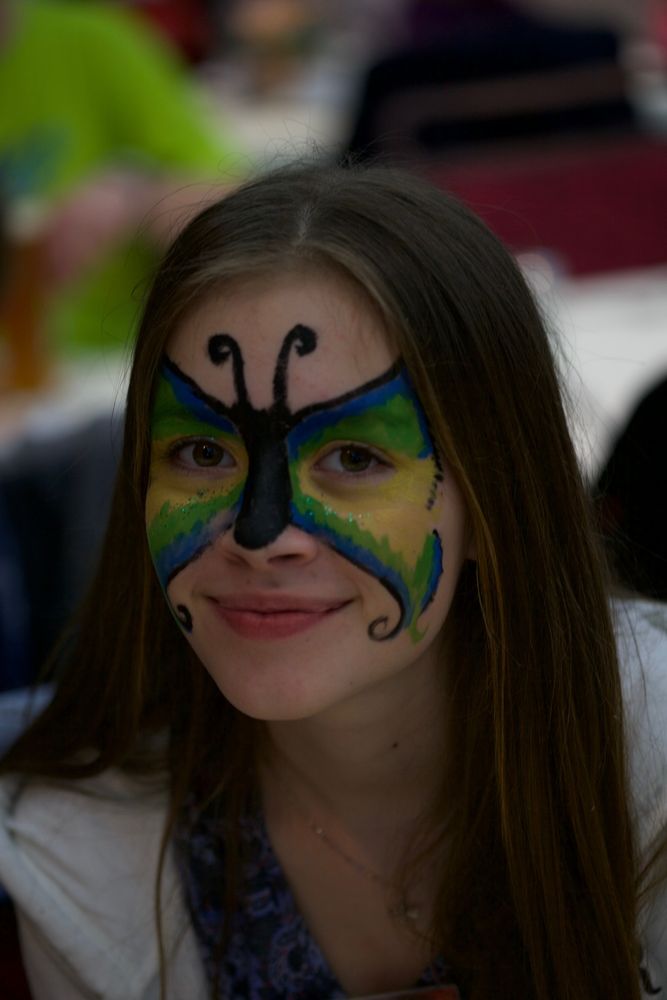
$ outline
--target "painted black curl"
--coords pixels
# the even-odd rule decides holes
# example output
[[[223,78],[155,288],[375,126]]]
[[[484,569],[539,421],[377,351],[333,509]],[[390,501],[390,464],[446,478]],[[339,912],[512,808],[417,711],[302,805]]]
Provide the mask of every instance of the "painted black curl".
[[[188,608],[183,604],[177,605],[175,613],[178,620],[186,633],[191,633],[193,628],[193,621],[192,616]]]

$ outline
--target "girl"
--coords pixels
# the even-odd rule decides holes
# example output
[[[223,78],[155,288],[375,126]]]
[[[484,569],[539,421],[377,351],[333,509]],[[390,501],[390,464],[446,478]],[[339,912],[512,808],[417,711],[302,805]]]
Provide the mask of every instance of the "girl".
[[[314,166],[287,168],[250,182],[191,222],[165,257],[147,302],[129,386],[124,450],[101,564],[54,700],[5,757],[0,874],[18,908],[26,964],[35,998],[228,998],[232,1000],[309,1000],[439,987],[443,998],[635,999],[667,990],[667,900],[662,849],[667,819],[665,620],[655,605],[608,603],[604,572],[566,424],[544,324],[513,259],[476,217],[449,197],[401,171]]]

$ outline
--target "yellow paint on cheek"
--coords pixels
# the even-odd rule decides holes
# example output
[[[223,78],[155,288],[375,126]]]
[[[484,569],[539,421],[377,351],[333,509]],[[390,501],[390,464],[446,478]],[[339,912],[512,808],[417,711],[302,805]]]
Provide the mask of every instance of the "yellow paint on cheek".
[[[187,472],[174,465],[169,458],[169,443],[160,442],[154,446],[151,462],[149,484],[146,497],[146,521],[150,524],[164,509],[166,504],[171,508],[189,508],[194,504],[207,503],[217,497],[223,498],[227,494],[237,491],[247,476],[247,458],[237,455],[237,468],[220,476],[191,471]]]
[[[146,520],[149,524],[157,517],[163,515],[166,510],[181,509],[185,515],[194,505],[206,503],[216,497],[216,491],[209,489],[200,489],[195,491],[175,490],[166,484],[154,482],[149,488],[146,499]]]
[[[370,477],[366,481],[362,476],[352,482],[326,477],[327,488],[322,487],[323,478],[307,466],[298,469],[299,486],[302,493],[320,505],[325,516],[333,515],[372,534],[379,543],[385,542],[400,553],[408,565],[414,565],[422,553],[425,539],[438,525],[440,509],[439,492],[433,504],[429,507],[434,488],[437,469],[433,458],[421,460],[408,460],[398,463],[393,474],[385,479]]]

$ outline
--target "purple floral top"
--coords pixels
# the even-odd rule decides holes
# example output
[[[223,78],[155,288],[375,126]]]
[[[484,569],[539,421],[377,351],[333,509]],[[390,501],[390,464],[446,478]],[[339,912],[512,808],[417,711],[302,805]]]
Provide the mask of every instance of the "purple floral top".
[[[231,929],[226,950],[221,956],[219,944],[223,928],[224,900],[224,820],[217,817],[215,808],[200,813],[191,806],[180,825],[175,841],[177,861],[184,885],[186,898],[210,984],[219,976],[219,999],[226,1000],[337,1000],[346,996],[305,924],[269,840],[261,813],[247,818],[240,824],[244,860],[237,907],[231,918]],[[445,962],[438,959],[423,973],[415,988],[451,984]],[[453,989],[446,996],[459,996]]]

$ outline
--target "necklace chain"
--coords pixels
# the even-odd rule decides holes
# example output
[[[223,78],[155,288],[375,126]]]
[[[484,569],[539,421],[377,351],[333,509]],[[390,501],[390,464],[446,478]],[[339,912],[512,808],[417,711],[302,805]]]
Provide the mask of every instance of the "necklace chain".
[[[420,916],[420,912],[418,908],[409,904],[402,891],[398,885],[380,874],[344,850],[326,831],[322,826],[306,815],[290,791],[281,781],[281,785],[300,818],[316,837],[330,850],[360,875],[380,886],[386,891],[399,895],[399,900],[392,906],[386,908],[389,915],[415,928]]]
[[[367,877],[372,881],[380,885],[386,889],[395,889],[394,884],[364,864],[359,860],[350,855],[333,840],[323,827],[313,821],[307,820],[307,825],[321,841],[347,863],[351,867],[360,874]]]

